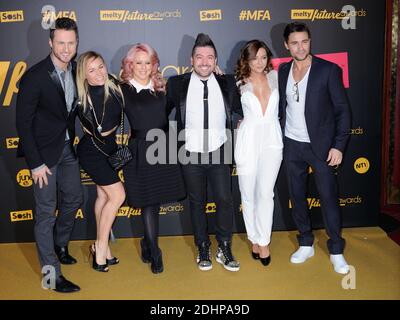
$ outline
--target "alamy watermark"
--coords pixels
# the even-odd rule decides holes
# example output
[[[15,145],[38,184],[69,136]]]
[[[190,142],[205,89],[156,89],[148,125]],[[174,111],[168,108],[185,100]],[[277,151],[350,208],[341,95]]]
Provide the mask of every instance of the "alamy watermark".
[[[177,133],[177,129],[176,121],[170,121],[169,126],[168,135],[163,129],[151,129],[146,133],[145,141],[152,142],[147,148],[146,155],[146,160],[150,165],[159,164],[175,164],[179,163],[183,165],[190,164],[233,164],[233,147],[235,143],[237,129],[233,130],[227,129],[223,131],[215,129],[201,130],[201,132],[191,131],[184,129]],[[221,143],[220,147],[210,152],[189,152],[186,148],[185,141],[187,141],[187,135],[195,135],[195,139],[200,139],[200,144],[202,147],[204,137],[215,136]]]
[[[56,274],[55,267],[52,265],[46,265],[42,268],[41,272],[43,275],[42,281],[41,284],[43,289],[55,289],[56,287]]]
[[[346,5],[342,7],[342,12],[344,16],[341,21],[342,28],[345,30],[347,30],[352,29],[352,30],[356,29],[356,22],[357,12],[354,6],[350,5]]]
[[[353,289],[353,290],[356,289],[356,270],[354,266],[350,265],[349,266],[349,271],[343,278],[341,282],[341,284],[342,288],[346,290]]]

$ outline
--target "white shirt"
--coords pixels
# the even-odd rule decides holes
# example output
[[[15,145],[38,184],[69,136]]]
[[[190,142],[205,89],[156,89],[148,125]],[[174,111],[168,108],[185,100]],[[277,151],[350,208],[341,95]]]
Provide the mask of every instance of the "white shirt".
[[[296,101],[295,90],[295,84],[296,82],[293,77],[292,71],[294,63],[293,61],[289,73],[286,89],[286,98],[287,102],[286,113],[285,136],[289,138],[297,141],[310,143],[310,140],[307,128],[305,117],[305,103],[307,86],[309,74],[311,67],[311,65],[308,70],[302,79],[297,83],[299,95],[299,102]]]
[[[147,85],[143,85],[138,82],[132,78],[133,79],[129,80],[130,84],[132,84],[135,88],[138,94],[141,90],[146,89],[151,89],[149,90],[154,91],[154,88],[151,79]]]
[[[204,109],[203,98],[204,86],[201,80],[195,72],[192,72],[186,101],[185,136],[185,149],[191,152],[203,152],[203,130]],[[209,148],[208,153],[216,150],[226,142],[227,138],[225,130],[226,128],[226,118],[224,102],[221,90],[214,74],[211,74],[207,82],[208,92],[208,108],[209,130],[208,134],[209,140],[208,144]]]

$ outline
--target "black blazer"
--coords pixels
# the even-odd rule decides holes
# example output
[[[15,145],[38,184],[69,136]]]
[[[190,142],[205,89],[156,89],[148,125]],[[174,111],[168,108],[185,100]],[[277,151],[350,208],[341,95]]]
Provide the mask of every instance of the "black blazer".
[[[19,138],[19,144],[17,152],[17,156],[24,156],[29,168],[33,169],[45,163],[49,168],[55,165],[61,156],[64,144],[67,127],[72,145],[75,135],[75,113],[73,109],[69,114],[66,105],[64,92],[58,76],[50,56],[49,56],[32,67],[23,75],[20,82],[16,108],[16,125]],[[73,77],[75,80],[75,63],[73,63]]]
[[[335,148],[339,150],[343,153],[349,138],[351,126],[351,118],[350,109],[346,93],[342,81],[342,71],[340,67],[335,64],[317,57],[313,56],[307,87],[305,105],[305,118],[312,149],[318,158],[325,161],[331,148]],[[284,133],[284,128],[286,120],[286,108],[287,104],[286,95],[286,86],[292,61],[280,65],[278,74],[280,99],[279,108],[280,121]]]
[[[185,129],[186,111],[186,101],[191,74],[192,73],[184,73],[186,74],[171,77],[168,81],[167,86],[167,111],[169,115],[173,108],[176,108],[176,117],[178,133],[183,129]],[[234,112],[243,117],[243,113],[240,98],[235,79],[232,75],[222,75],[222,76],[214,74],[219,85],[220,86],[224,102],[226,117],[226,128],[232,130],[233,126],[232,121],[232,113]]]

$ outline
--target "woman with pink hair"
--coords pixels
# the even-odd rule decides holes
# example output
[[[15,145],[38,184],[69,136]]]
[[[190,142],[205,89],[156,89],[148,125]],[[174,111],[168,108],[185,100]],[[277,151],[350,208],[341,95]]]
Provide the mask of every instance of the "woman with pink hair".
[[[125,100],[125,111],[131,127],[131,136],[129,142],[129,146],[135,158],[124,168],[125,185],[128,204],[133,207],[140,208],[144,227],[144,237],[141,241],[141,257],[143,262],[151,264],[151,272],[160,274],[163,270],[162,254],[158,244],[158,231],[160,204],[174,202],[185,197],[185,190],[179,164],[169,164],[168,153],[168,130],[169,124],[166,106],[165,81],[159,71],[159,60],[156,51],[146,43],[138,43],[132,47],[122,61],[122,67],[121,77],[123,81],[121,86]],[[155,143],[145,138],[153,134],[158,136],[157,144],[159,148],[152,152]]]

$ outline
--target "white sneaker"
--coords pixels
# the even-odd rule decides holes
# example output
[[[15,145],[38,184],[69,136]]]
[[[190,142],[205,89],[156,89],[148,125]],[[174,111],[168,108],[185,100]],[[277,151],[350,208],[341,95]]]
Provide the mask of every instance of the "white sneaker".
[[[298,264],[305,262],[305,261],[313,256],[314,256],[314,250],[313,246],[300,246],[298,250],[294,253],[291,255],[290,260],[291,263]]]
[[[349,266],[346,261],[343,255],[344,254],[340,254],[332,255],[331,253],[330,258],[330,260],[332,263],[334,267],[335,272],[342,274],[347,274],[349,271]]]

